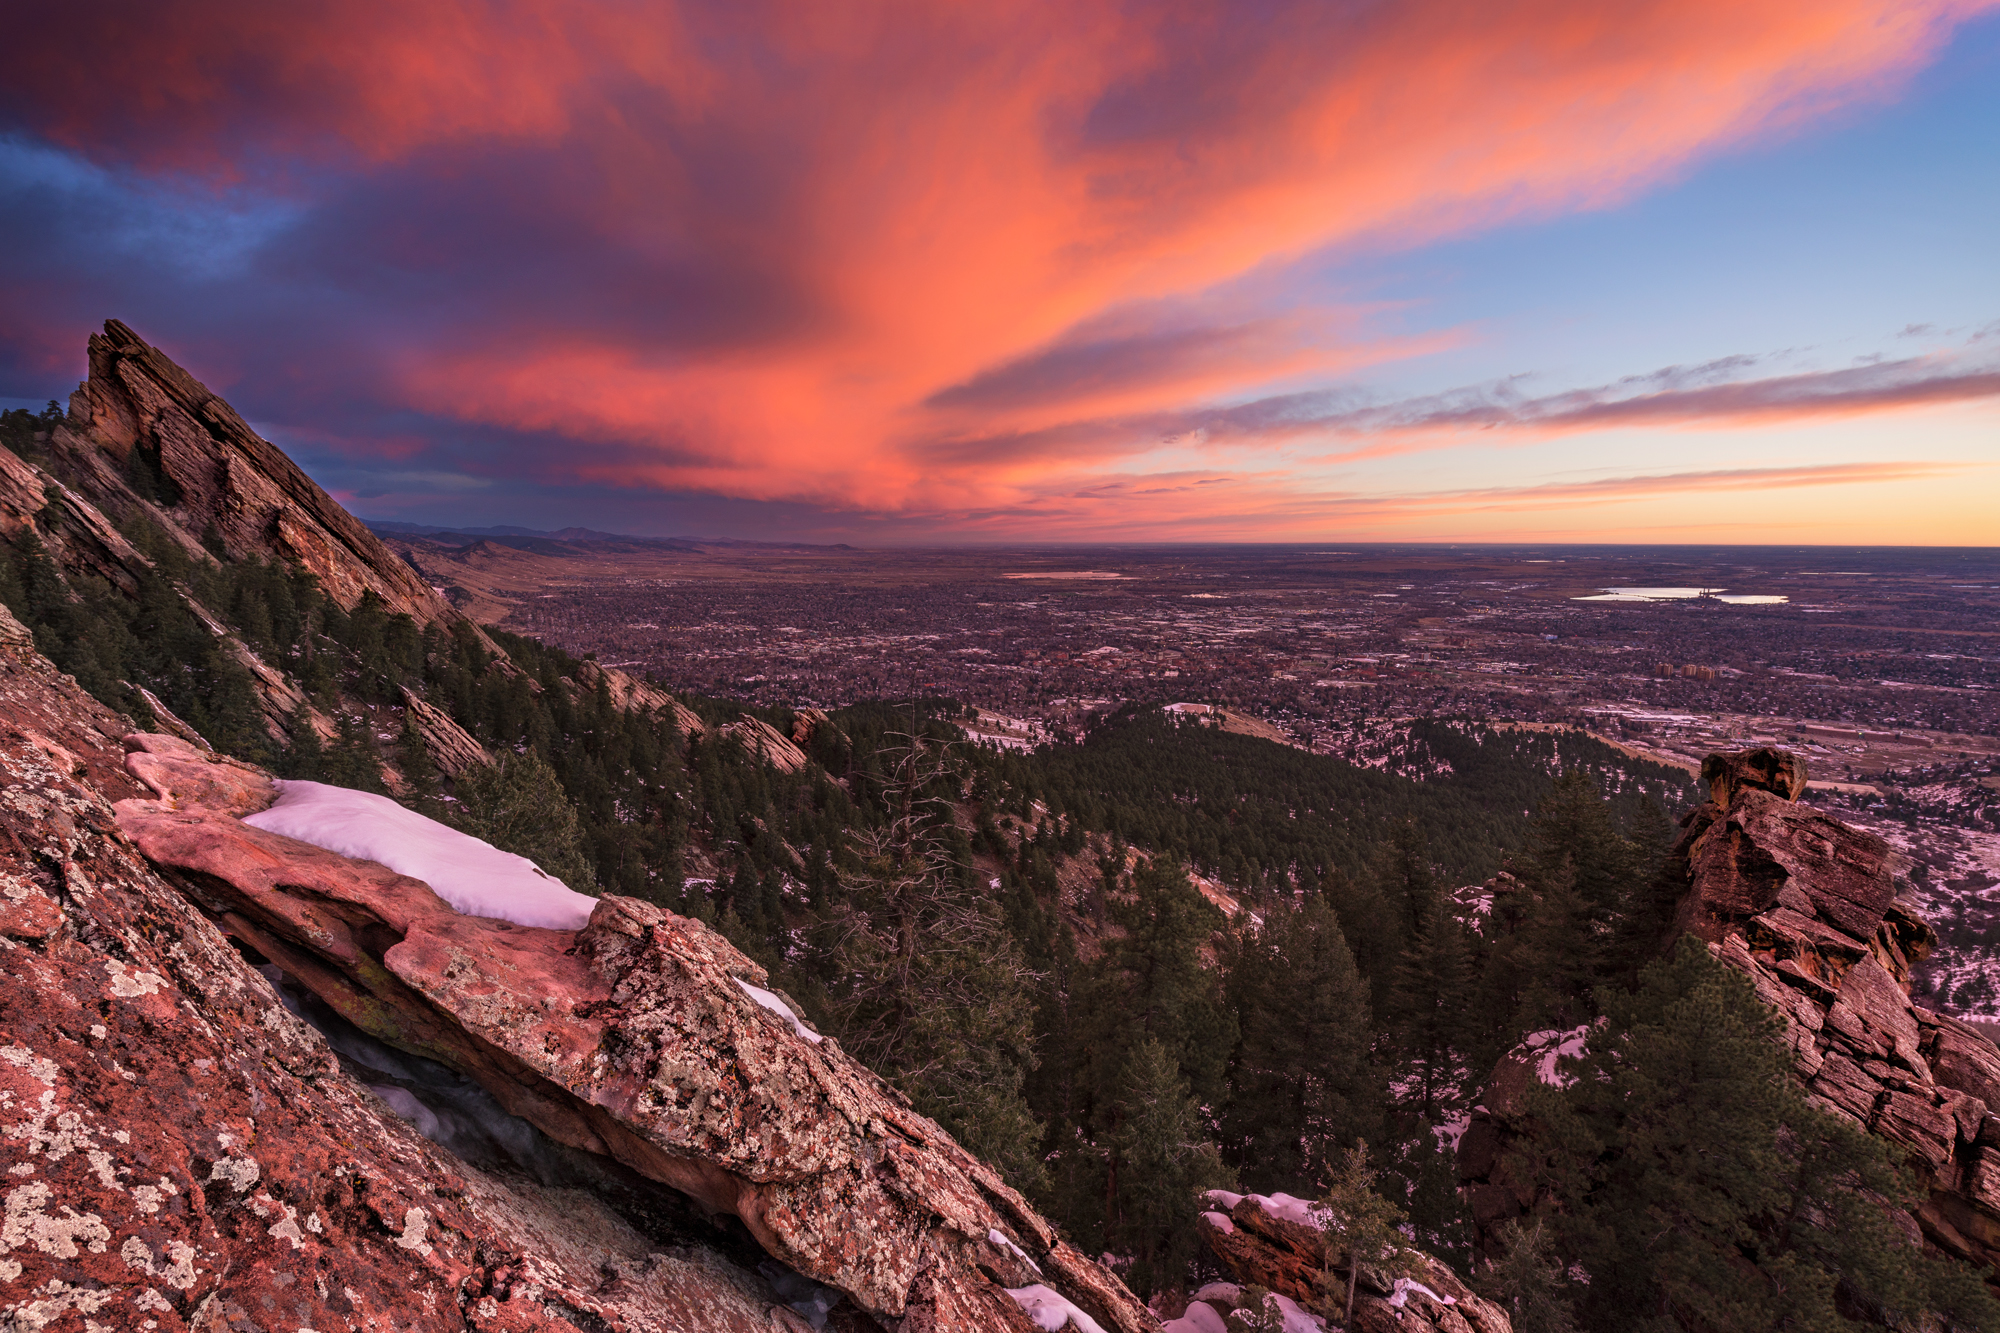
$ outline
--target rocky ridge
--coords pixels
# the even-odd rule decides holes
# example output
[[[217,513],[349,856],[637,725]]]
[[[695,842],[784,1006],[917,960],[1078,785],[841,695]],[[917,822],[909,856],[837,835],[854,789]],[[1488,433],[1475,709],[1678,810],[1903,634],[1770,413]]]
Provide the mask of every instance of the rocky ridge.
[[[1914,1217],[1926,1241],[1944,1252],[1992,1270],[2000,1254],[2000,1049],[1976,1029],[1910,1001],[1910,969],[1934,944],[1930,927],[1899,897],[1898,861],[1888,844],[1798,802],[1807,782],[1804,761],[1787,751],[1765,748],[1709,756],[1703,770],[1711,798],[1688,813],[1671,857],[1688,886],[1676,916],[1675,933],[1693,932],[1724,962],[1744,974],[1783,1020],[1797,1078],[1812,1101],[1902,1148],[1929,1188]],[[1533,1198],[1533,1183],[1509,1177],[1503,1150],[1546,1053],[1522,1048],[1500,1062],[1460,1143],[1459,1169],[1475,1221],[1483,1231],[1523,1211]]]
[[[1007,1289],[1047,1285],[1117,1333],[1157,1323],[1114,1277],[1075,1252],[996,1175],[763,989],[763,971],[703,926],[629,899],[605,899],[583,932],[536,931],[450,912],[422,883],[239,823],[273,794],[263,772],[168,735],[119,737],[123,723],[35,655],[28,633],[0,610],[0,1055],[6,1223],[0,1230],[0,1320],[11,1329],[335,1328],[669,1330],[1032,1329]],[[453,1068],[619,1187],[594,1191],[538,1181],[522,1169],[483,1170],[423,1139],[404,1117],[427,1118],[405,1091],[363,1086],[346,1057],[294,1013],[272,979],[309,992],[391,1048]]]
[[[445,623],[461,618],[423,578],[305,475],[292,460],[249,427],[232,407],[122,323],[113,319],[89,339],[89,377],[71,397],[67,420],[52,431],[50,449],[72,490],[100,510],[121,520],[141,509],[199,558],[203,539],[218,545],[230,559],[285,559],[316,574],[324,590],[349,610],[369,591],[420,624]],[[167,505],[138,495],[130,482],[134,453],[175,492]]]
[[[118,828],[222,925],[369,1035],[462,1073],[554,1141],[603,1157],[695,1200],[707,1213],[737,1218],[766,1252],[789,1268],[846,1294],[861,1311],[918,1328],[1002,1328],[1022,1318],[1004,1289],[1051,1283],[1111,1331],[1149,1328],[1149,1317],[1117,1280],[1074,1251],[998,1176],[770,994],[765,972],[705,926],[632,899],[604,898],[582,932],[536,930],[454,913],[422,883],[242,824],[237,817],[266,805],[274,793],[261,772],[201,753],[175,738],[137,736],[127,766],[155,795],[118,804]]]
[[[619,1333],[802,1333],[808,1326],[727,1234],[647,1236],[591,1194],[479,1170],[430,1143],[361,1082],[200,910],[162,879],[119,830],[112,803],[149,795],[125,770],[119,719],[35,656],[27,632],[0,609],[0,1058],[0,1325],[15,1333],[206,1329],[615,1330]],[[235,783],[241,770],[221,760],[212,769]]]
[[[0,535],[16,543],[32,534],[68,578],[91,576],[131,594],[153,561],[122,533],[132,521],[144,518],[195,562],[258,560],[288,564],[305,571],[346,611],[372,593],[391,614],[477,637],[502,673],[516,670],[501,647],[409,564],[314,482],[281,450],[255,433],[232,407],[128,327],[114,319],[89,339],[89,376],[71,397],[68,416],[52,429],[40,467],[0,447]],[[177,589],[185,604],[250,675],[269,732],[280,742],[308,699],[301,685],[253,651],[186,587]],[[605,689],[618,707],[629,710],[672,710],[683,733],[699,733],[706,726],[685,704],[619,670],[589,663],[578,673],[578,691]],[[438,769],[454,775],[491,758],[434,702],[419,701],[417,726]],[[306,714],[324,741],[335,736],[334,720],[309,707]]]

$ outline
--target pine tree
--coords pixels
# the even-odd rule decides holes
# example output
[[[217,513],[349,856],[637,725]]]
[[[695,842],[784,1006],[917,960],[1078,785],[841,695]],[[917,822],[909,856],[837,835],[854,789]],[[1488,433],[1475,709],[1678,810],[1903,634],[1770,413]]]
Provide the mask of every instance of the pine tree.
[[[889,769],[875,780],[886,818],[850,838],[855,857],[816,927],[827,960],[824,1008],[827,1024],[859,1059],[900,1087],[916,1104],[1025,1190],[1041,1188],[1040,1130],[1022,1096],[1023,1081],[1034,1064],[1032,973],[1002,925],[1000,910],[972,875],[950,833],[949,804],[960,783],[947,751],[920,735],[902,734],[888,750]]]
[[[371,723],[367,717],[344,713],[339,716],[336,735],[323,760],[324,779],[332,785],[383,794],[386,790]]]
[[[1531,1220],[1516,1219],[1503,1225],[1497,1234],[1494,1260],[1479,1276],[1475,1285],[1480,1293],[1507,1311],[1514,1333],[1580,1333],[1568,1294],[1570,1283],[1545,1222],[1539,1218]]]
[[[430,755],[429,748],[417,723],[415,710],[406,707],[396,745],[396,764],[405,784],[404,803],[429,817],[441,818],[445,809],[438,795],[441,776]]]
[[[1142,1294],[1179,1284],[1198,1245],[1197,1216],[1201,1191],[1229,1184],[1231,1178],[1218,1157],[1173,1051],[1160,1040],[1147,1039],[1130,1048],[1118,1072],[1117,1124],[1107,1137],[1115,1191],[1114,1212],[1108,1229],[1110,1244],[1133,1257],[1127,1280]]]
[[[1605,977],[1607,934],[1599,917],[1577,886],[1571,866],[1564,861],[1552,869],[1539,871],[1515,929],[1495,945],[1488,962],[1486,1015],[1500,1024],[1492,1032],[1501,1047],[1511,1045],[1521,1032],[1572,1027],[1592,1016],[1592,990]]]
[[[1204,964],[1203,952],[1224,922],[1220,913],[1195,889],[1182,865],[1168,858],[1157,858],[1132,877],[1133,902],[1119,905],[1115,914],[1128,933],[1106,949],[1105,960],[1117,1008],[1106,1012],[1128,1034],[1123,1044],[1149,1039],[1161,1041],[1174,1055],[1199,1103],[1220,1106],[1225,1091],[1224,1074],[1237,1038],[1235,1017],[1224,1003],[1213,971]]]
[[[1378,1175],[1364,1141],[1337,1155],[1318,1204],[1326,1222],[1323,1231],[1325,1256],[1320,1283],[1328,1298],[1339,1299],[1344,1286],[1343,1328],[1353,1327],[1353,1310],[1361,1267],[1365,1265],[1386,1277],[1404,1276],[1411,1270],[1413,1255],[1405,1243],[1403,1210],[1376,1189]]]
[[[455,781],[457,804],[454,820],[462,829],[500,848],[528,858],[547,874],[579,893],[596,894],[596,877],[586,853],[580,818],[552,768],[533,750],[522,753],[503,753],[494,765],[472,771]]]
[[[1534,878],[1552,880],[1566,870],[1594,919],[1607,924],[1623,909],[1636,884],[1645,877],[1644,850],[1614,827],[1610,808],[1596,779],[1584,769],[1570,769],[1557,776],[1553,790],[1539,802],[1530,825]]]
[[[1959,1328],[2000,1328],[2000,1310],[1967,1269],[1925,1256],[1906,1241],[1888,1211],[1910,1200],[1887,1144],[1806,1103],[1794,1084],[1780,1023],[1744,978],[1712,958],[1700,940],[1686,936],[1671,956],[1644,969],[1634,993],[1601,992],[1605,1014],[1567,1088],[1531,1087],[1527,1107],[1532,1127],[1511,1168],[1519,1178],[1545,1182],[1548,1224],[1563,1258],[1589,1275],[1576,1294],[1583,1324],[1590,1329],[1836,1330],[1855,1327],[1840,1306],[1869,1305],[1913,1322],[1944,1314]]]
[[[1382,1093],[1369,1055],[1373,1035],[1367,983],[1360,976],[1333,911],[1316,895],[1308,895],[1295,910],[1273,912],[1261,933],[1242,941],[1229,967],[1228,995],[1241,1032],[1230,1075],[1223,1130],[1229,1161],[1262,1189],[1307,1193],[1332,1165],[1321,1156],[1324,1144],[1346,1142],[1376,1132]]]
[[[319,782],[325,780],[325,759],[323,746],[312,721],[310,705],[302,702],[293,713],[288,729],[289,746],[281,761],[282,775],[287,778]]]
[[[1466,1011],[1472,985],[1470,948],[1465,931],[1442,890],[1432,885],[1419,889],[1423,897],[1409,904],[1412,926],[1390,976],[1383,1007],[1384,1024],[1398,1070],[1398,1109],[1417,1115],[1427,1127],[1436,1125],[1459,1106],[1468,1069],[1463,1053],[1469,1019]]]

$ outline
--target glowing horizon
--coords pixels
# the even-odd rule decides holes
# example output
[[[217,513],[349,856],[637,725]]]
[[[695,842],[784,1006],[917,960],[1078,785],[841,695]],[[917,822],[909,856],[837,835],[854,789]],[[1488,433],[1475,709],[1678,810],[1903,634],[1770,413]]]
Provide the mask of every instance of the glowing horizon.
[[[204,1],[30,19],[0,158],[10,189],[0,395],[39,399],[80,373],[83,336],[106,315],[124,319],[237,405],[356,512],[375,519],[863,540],[1664,541],[1980,545],[2000,542],[2000,272],[1976,219],[2000,199],[1992,180],[1966,182],[1992,120],[2000,0],[1762,0],[1603,7],[1553,0],[1478,8],[1081,4],[1053,23],[1042,7],[598,5],[380,0],[323,16]],[[1852,200],[1797,218],[1794,200]],[[1873,238],[1847,268],[1825,261]]]

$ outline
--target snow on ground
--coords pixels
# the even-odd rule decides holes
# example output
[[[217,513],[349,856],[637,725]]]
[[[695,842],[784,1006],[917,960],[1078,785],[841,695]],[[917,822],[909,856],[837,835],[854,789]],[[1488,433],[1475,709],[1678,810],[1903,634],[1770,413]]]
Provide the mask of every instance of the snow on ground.
[[[1527,1034],[1516,1049],[1533,1063],[1537,1077],[1543,1084],[1559,1088],[1566,1087],[1575,1081],[1573,1076],[1560,1072],[1559,1061],[1563,1058],[1576,1059],[1583,1055],[1590,1028],[1588,1024],[1567,1030],[1546,1030]]]
[[[822,1036],[808,1028],[781,998],[772,992],[754,985],[740,978],[732,978],[743,991],[760,1006],[776,1014],[790,1024],[796,1034],[813,1044],[820,1044]]]
[[[1080,1333],[1104,1333],[1102,1326],[1060,1294],[1041,1284],[1034,1284],[1023,1288],[1003,1290],[1020,1305],[1031,1321],[1044,1333],[1057,1333],[1066,1328],[1074,1328]]]
[[[1167,1322],[1162,1326],[1161,1333],[1229,1333],[1224,1317],[1215,1307],[1196,1299],[1190,1303],[1181,1317]]]
[[[1323,1333],[1326,1326],[1324,1320],[1301,1309],[1290,1297],[1273,1292],[1266,1300],[1277,1304],[1282,1315],[1283,1333]]]
[[[1207,1191],[1204,1198],[1225,1214],[1246,1197],[1256,1202],[1266,1214],[1318,1230],[1325,1230],[1326,1216],[1317,1201],[1301,1199],[1282,1193],[1267,1195],[1243,1195],[1218,1189]]]
[[[279,780],[277,801],[266,810],[246,817],[244,823],[356,859],[373,860],[398,873],[426,882],[443,901],[462,914],[505,920],[523,926],[575,931],[587,923],[597,900],[568,888],[526,859],[406,809],[384,796],[309,781]]]
[[[1436,1140],[1439,1151],[1455,1155],[1465,1132],[1469,1129],[1470,1111],[1449,1115],[1444,1122],[1431,1128],[1431,1132]]]
[[[1229,1333],[1232,1326],[1218,1307],[1235,1308],[1241,1292],[1231,1286],[1229,1295],[1218,1300],[1205,1299],[1199,1292],[1181,1317],[1163,1324],[1161,1333]],[[1279,1293],[1270,1293],[1265,1297],[1267,1312],[1275,1306],[1283,1333],[1324,1333],[1326,1322],[1319,1316],[1306,1312],[1291,1298]]]

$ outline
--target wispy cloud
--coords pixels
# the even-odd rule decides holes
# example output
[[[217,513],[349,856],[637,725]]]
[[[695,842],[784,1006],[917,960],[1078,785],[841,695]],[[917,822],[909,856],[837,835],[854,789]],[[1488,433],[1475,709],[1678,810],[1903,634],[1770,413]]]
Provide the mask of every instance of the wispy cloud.
[[[1695,367],[1672,367],[1609,385],[1528,397],[1506,383],[1382,404],[1352,406],[1318,395],[1293,395],[1188,418],[1191,426],[1214,433],[1323,430],[1359,435],[1492,428],[1550,431],[1648,425],[1685,425],[1838,415],[2000,397],[2000,364],[1943,355],[1907,358],[1833,370],[1764,377],[1739,377],[1761,358],[1738,356]]]
[[[1387,403],[1325,389],[1367,366],[1438,350],[1463,332],[1385,337],[1368,308],[1268,280],[1319,255],[1429,240],[1626,201],[1709,155],[1899,89],[1986,0],[1417,0],[1387,5],[1126,3],[940,5],[913,0],[831,8],[763,0],[606,5],[574,0],[359,0],[339,6],[112,1],[24,7],[0,104],[12,148],[0,153],[0,390],[73,364],[87,328],[110,313],[129,319],[264,421],[293,424],[333,453],[396,461],[397,470],[633,495],[689,494],[862,514],[1068,514],[1085,488],[1133,477],[1122,504],[1220,505],[1215,496],[1287,486],[1278,452],[1316,435],[1353,454],[1447,431],[1551,432],[1853,412],[1992,395],[1993,366],[1922,358],[1780,377],[1734,362],[1553,395],[1510,383]],[[1193,475],[1192,463],[1255,446],[1237,481]],[[122,228],[129,199],[153,200],[167,222]]]

